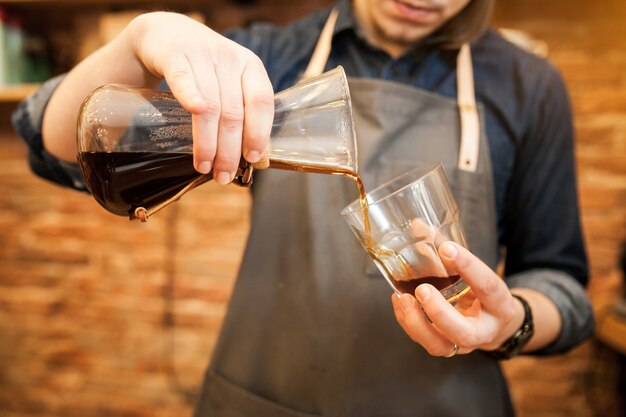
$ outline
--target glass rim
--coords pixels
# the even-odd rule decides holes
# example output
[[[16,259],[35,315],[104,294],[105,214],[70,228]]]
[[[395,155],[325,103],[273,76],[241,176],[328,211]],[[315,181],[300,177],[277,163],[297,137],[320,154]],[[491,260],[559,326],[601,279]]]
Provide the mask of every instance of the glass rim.
[[[419,166],[415,168],[389,180],[375,188],[370,192],[366,194],[364,207],[370,207],[391,198],[404,190],[413,184],[424,181],[429,176],[437,172],[441,171],[446,179],[447,179],[443,165],[440,161]],[[397,189],[390,193],[378,198],[373,201],[369,201],[368,197],[375,194],[391,184],[402,180],[414,174],[418,171],[425,172],[421,176],[401,186]],[[349,215],[357,211],[361,211],[361,201],[359,197],[342,209],[341,214],[343,216]]]

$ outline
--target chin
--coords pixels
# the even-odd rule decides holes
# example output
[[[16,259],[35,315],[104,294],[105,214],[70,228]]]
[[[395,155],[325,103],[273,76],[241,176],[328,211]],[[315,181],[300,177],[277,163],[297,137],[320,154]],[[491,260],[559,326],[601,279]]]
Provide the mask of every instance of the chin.
[[[410,22],[397,17],[391,13],[380,14],[377,24],[380,33],[390,40],[408,44],[413,44],[434,32],[437,27],[437,25],[419,23],[415,22]]]
[[[381,28],[384,37],[393,42],[399,45],[409,46],[418,42],[429,35],[434,31],[429,28],[403,27],[394,26],[396,27],[388,28]]]

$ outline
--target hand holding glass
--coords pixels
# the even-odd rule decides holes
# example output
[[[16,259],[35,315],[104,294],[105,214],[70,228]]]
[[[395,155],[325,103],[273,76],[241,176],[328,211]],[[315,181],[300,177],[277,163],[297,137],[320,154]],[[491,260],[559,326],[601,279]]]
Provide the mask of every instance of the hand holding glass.
[[[367,194],[367,200],[362,208],[360,199],[355,201],[342,210],[342,215],[364,248],[370,255],[385,278],[397,294],[408,293],[413,295],[417,286],[424,283],[429,283],[439,290],[449,302],[455,302],[470,289],[457,272],[448,269],[438,255],[438,248],[444,241],[453,241],[465,247],[466,242],[460,221],[458,208],[450,190],[445,172],[441,164],[437,164],[412,170],[380,186]]]

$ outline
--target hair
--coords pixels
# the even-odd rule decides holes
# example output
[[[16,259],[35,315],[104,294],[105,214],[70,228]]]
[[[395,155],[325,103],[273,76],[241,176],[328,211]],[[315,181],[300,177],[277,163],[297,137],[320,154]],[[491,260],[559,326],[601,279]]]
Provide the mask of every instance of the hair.
[[[437,30],[437,34],[443,38],[443,42],[442,47],[446,48],[455,49],[459,48],[462,44],[470,42],[481,36],[485,31],[489,25],[495,0],[471,0],[464,9]]]

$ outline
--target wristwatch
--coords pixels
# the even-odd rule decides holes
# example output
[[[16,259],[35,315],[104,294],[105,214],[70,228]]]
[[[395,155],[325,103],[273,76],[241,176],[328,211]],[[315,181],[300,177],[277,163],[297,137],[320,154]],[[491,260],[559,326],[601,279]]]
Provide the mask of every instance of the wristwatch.
[[[509,359],[520,353],[522,349],[528,342],[534,334],[534,326],[531,308],[527,301],[519,295],[513,294],[513,297],[517,298],[522,303],[524,310],[524,320],[520,328],[496,350],[487,352],[491,356],[497,359]]]

